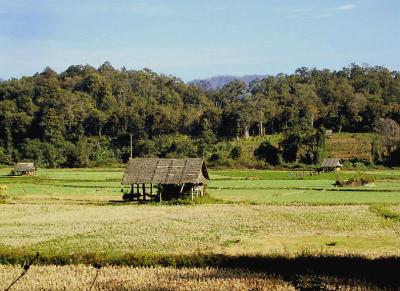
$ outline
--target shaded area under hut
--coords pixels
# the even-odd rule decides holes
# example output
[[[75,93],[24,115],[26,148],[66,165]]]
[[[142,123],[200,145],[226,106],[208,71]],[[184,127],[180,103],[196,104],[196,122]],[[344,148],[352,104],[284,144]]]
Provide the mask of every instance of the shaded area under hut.
[[[146,158],[135,158],[129,160],[128,165],[122,179],[122,185],[130,185],[130,190],[122,196],[125,201],[139,201],[154,200],[158,201],[167,200],[171,200],[184,197],[191,197],[192,201],[196,197],[204,195],[206,183],[209,179],[208,171],[202,158],[172,159]]]

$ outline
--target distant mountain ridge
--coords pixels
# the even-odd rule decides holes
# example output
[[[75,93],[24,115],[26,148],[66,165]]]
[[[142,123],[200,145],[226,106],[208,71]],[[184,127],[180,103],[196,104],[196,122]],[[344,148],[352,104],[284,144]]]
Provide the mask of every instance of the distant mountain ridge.
[[[192,81],[189,82],[189,84],[193,84],[206,90],[219,89],[223,87],[225,85],[233,81],[234,80],[238,80],[246,82],[248,84],[253,81],[257,79],[262,79],[268,76],[269,75],[248,75],[240,76],[226,75],[222,75],[220,76],[216,76],[205,79],[196,79]]]

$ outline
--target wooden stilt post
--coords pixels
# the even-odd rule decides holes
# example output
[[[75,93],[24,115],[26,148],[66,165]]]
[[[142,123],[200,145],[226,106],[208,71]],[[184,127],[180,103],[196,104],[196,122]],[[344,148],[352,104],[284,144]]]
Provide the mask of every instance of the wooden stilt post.
[[[191,191],[191,198],[193,202],[194,198],[193,196],[194,196],[193,190],[194,191],[192,186]]]
[[[144,182],[142,185],[142,186],[143,201],[146,201],[146,186]]]
[[[134,192],[134,186],[135,185],[131,184],[131,189],[130,194],[133,194]]]

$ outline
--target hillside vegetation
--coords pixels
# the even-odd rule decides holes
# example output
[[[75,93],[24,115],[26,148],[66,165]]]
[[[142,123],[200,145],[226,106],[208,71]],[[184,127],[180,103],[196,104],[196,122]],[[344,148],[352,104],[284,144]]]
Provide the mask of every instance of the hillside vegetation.
[[[204,156],[216,165],[224,149],[215,148],[249,137],[271,135],[283,137],[277,141],[272,136],[271,145],[265,142],[258,152],[261,163],[273,166],[292,163],[318,164],[324,156],[325,145],[325,129],[330,129],[334,132],[348,132],[377,133],[371,149],[367,143],[359,146],[359,138],[349,135],[347,140],[341,135],[337,145],[335,136],[328,143],[327,153],[340,146],[342,152],[337,153],[345,158],[360,154],[357,158],[370,160],[367,153],[373,151],[373,162],[391,165],[400,164],[400,74],[381,67],[351,65],[338,71],[299,68],[294,74],[270,76],[248,83],[235,80],[216,90],[206,90],[192,84],[187,84],[172,76],[159,75],[149,70],[133,71],[113,68],[108,62],[98,68],[76,65],[59,74],[49,68],[32,76],[0,82],[0,163],[9,164],[23,160],[33,160],[41,167],[82,167],[108,165],[129,158],[129,141],[132,134],[135,156],[184,157]],[[229,154],[231,160],[239,160],[243,150],[251,155],[257,145],[232,148]],[[233,163],[224,158],[227,166]],[[242,161],[241,166],[252,166]]]
[[[238,141],[227,141],[218,143],[213,147],[213,151],[219,154],[220,160],[218,161],[212,161],[208,164],[215,166],[243,168],[264,168],[269,166],[262,161],[261,162],[255,154],[256,149],[264,142],[268,142],[272,145],[278,148],[284,137],[281,133],[275,135],[269,135],[262,137],[252,137],[248,139],[241,139]],[[323,157],[337,157],[343,159],[344,162],[349,161],[345,165],[352,167],[358,163],[370,165],[373,160],[372,151],[373,143],[375,135],[370,133],[334,133],[331,138],[326,138],[325,145],[323,153]],[[240,156],[236,158],[231,158],[231,152],[235,147],[239,147],[241,152]]]

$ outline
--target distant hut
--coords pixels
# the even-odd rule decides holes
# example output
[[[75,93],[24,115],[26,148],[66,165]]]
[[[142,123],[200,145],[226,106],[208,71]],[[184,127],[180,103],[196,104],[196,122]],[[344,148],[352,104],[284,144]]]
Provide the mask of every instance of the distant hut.
[[[341,163],[341,159],[339,158],[325,158],[322,163],[321,166],[322,171],[327,172],[340,171],[341,167],[343,167],[343,165]]]
[[[140,197],[144,201],[148,198],[159,200],[169,200],[187,195],[193,199],[196,196],[203,196],[205,193],[205,187],[206,183],[209,179],[208,171],[202,158],[172,159],[146,158],[137,158],[129,160],[127,168],[122,179],[122,185],[130,185],[130,192],[123,195],[124,200],[140,200]],[[156,192],[154,188],[158,189],[156,194]]]
[[[332,138],[333,134],[333,130],[326,130],[325,134],[326,138]]]
[[[26,162],[22,163],[17,163],[14,168],[11,172],[10,174],[14,176],[20,176],[25,175],[32,176],[36,174],[36,168],[33,162]]]

